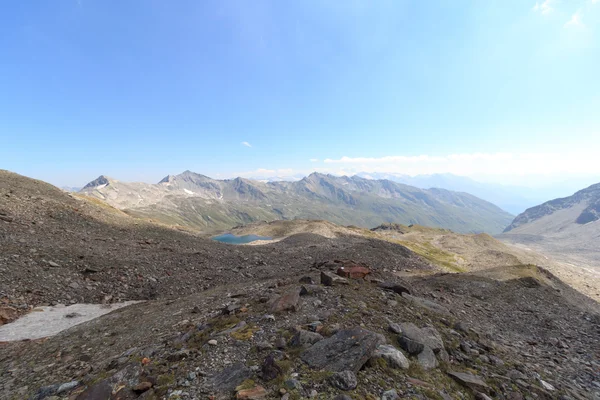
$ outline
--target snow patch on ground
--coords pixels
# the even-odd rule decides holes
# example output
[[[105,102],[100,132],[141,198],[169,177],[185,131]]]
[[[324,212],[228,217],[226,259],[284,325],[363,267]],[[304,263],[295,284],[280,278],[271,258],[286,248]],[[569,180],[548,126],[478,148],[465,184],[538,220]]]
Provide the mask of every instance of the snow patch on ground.
[[[188,195],[193,195],[194,193],[194,192],[187,189],[183,189],[185,193],[190,194]]]
[[[68,306],[63,305],[39,307],[35,309],[31,312],[11,323],[0,326],[0,342],[5,341],[13,341],[38,339],[55,335],[65,330],[74,326],[91,320],[118,309],[139,302],[133,301],[110,304],[76,304]]]

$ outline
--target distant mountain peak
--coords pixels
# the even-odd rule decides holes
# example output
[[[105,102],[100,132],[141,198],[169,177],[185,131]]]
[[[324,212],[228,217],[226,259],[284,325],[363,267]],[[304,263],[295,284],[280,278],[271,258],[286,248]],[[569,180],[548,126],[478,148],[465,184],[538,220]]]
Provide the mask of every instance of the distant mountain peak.
[[[109,177],[104,175],[100,175],[100,176],[83,187],[83,189],[98,187],[104,185],[104,186],[108,185],[115,180]]]

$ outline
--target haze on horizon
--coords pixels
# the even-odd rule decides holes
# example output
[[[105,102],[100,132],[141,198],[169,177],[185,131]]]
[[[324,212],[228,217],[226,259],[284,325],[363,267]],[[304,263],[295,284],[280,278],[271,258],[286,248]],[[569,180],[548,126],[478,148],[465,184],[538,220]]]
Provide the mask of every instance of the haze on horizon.
[[[459,3],[385,2],[273,1],[192,2],[72,0],[35,4],[20,2],[6,5],[0,27],[0,90],[1,167],[60,186],[80,186],[102,174],[129,181],[156,182],[165,175],[190,170],[216,178],[241,176],[259,178],[299,176],[315,171],[334,174],[385,173],[413,175],[447,173],[508,185],[538,186],[600,181],[597,153],[600,143],[600,82],[596,68],[600,63],[599,41],[600,1],[464,1]]]

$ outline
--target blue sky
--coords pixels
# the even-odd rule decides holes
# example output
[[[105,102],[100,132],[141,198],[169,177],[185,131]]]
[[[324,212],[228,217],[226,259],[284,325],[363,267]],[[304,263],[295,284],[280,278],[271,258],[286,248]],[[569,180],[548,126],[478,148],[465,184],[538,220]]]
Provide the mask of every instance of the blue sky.
[[[161,177],[188,169],[216,177],[291,175],[313,171],[351,173],[363,170],[416,174],[446,171],[485,180],[521,184],[600,173],[600,163],[595,162],[600,144],[600,0],[545,0],[451,1],[249,1],[59,0],[36,2],[11,2],[4,5],[0,27],[0,167],[61,185],[81,185],[103,173],[124,180],[158,181]]]

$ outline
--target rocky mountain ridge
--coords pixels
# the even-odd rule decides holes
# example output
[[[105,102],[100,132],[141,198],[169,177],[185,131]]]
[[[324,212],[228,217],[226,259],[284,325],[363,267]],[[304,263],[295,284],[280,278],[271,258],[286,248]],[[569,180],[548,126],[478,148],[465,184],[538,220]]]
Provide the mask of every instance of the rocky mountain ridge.
[[[492,204],[465,193],[452,192],[442,189],[420,189],[387,180],[373,180],[356,177],[339,177],[315,173],[295,182],[263,182],[240,178],[224,180],[218,180],[188,171],[178,175],[169,175],[156,184],[131,183],[102,179],[91,182],[80,192],[90,196],[96,197],[134,216],[150,218],[169,224],[177,224],[207,231],[223,230],[238,225],[262,220],[295,219],[326,219],[338,224],[372,227],[384,222],[414,223],[449,228],[461,232],[500,232],[513,217]]]
[[[499,238],[552,256],[561,261],[587,268],[600,276],[600,254],[597,243],[600,238],[600,184],[595,184],[568,197],[552,200],[527,210],[516,217]]]
[[[581,225],[596,221],[600,219],[600,182],[577,192],[571,196],[548,201],[538,206],[530,208],[517,216],[509,226],[503,232],[509,232],[526,224],[534,222],[544,217],[549,216],[558,211],[575,207],[583,204],[585,206],[581,212],[572,222]]]

